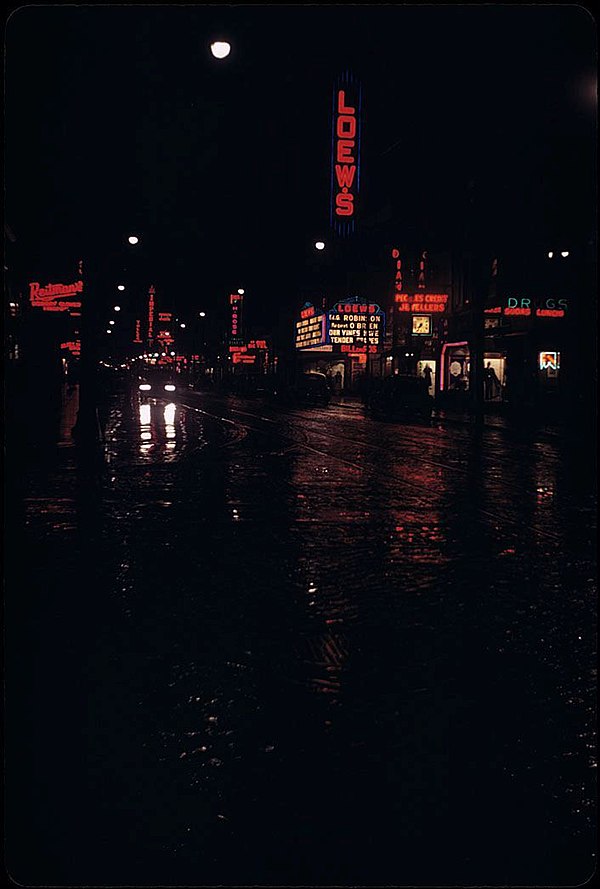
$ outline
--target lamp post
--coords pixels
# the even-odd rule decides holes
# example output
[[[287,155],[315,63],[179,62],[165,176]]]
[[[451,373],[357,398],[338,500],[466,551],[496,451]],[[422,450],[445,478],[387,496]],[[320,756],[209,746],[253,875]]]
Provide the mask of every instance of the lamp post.
[[[99,445],[101,438],[101,432],[98,414],[97,374],[99,337],[103,305],[100,298],[109,262],[119,254],[117,250],[107,255],[100,267],[100,274],[86,273],[81,309],[80,334],[81,349],[80,355],[79,405],[76,422],[72,430],[73,437],[81,444]],[[129,245],[134,246],[139,243],[139,237],[131,234],[127,239]],[[121,305],[114,305],[114,311],[120,311]],[[118,284],[118,290],[124,290],[124,285]],[[110,328],[105,332],[112,333]]]

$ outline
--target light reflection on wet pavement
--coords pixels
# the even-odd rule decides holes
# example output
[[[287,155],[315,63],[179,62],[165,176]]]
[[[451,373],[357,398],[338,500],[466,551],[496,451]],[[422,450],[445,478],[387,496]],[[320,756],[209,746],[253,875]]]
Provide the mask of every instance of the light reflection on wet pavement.
[[[78,463],[64,416],[54,456],[25,465],[15,511],[12,586],[7,598],[8,662],[20,677],[6,698],[20,746],[8,792],[20,799],[7,838],[16,863],[8,869],[22,882],[124,885],[552,885],[583,882],[593,870],[596,765],[594,741],[595,504],[578,453],[564,448],[559,438],[520,435],[487,427],[478,443],[469,427],[434,421],[430,427],[375,423],[352,404],[280,413],[260,402],[187,393],[174,403],[122,393],[105,408],[105,464],[100,476]]]

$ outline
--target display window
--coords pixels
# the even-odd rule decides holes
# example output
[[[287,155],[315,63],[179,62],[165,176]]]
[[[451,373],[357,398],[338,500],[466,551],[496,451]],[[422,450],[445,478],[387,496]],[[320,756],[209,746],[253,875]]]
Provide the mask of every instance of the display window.
[[[468,391],[469,387],[470,359],[470,355],[468,349],[463,346],[449,348],[446,353],[446,387],[449,392],[460,392]]]

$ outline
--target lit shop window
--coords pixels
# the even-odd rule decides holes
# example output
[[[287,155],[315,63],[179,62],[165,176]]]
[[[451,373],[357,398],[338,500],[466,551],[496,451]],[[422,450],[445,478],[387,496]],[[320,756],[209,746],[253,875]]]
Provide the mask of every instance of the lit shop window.
[[[555,351],[544,351],[539,353],[539,367],[540,371],[545,372],[547,377],[557,377],[560,366],[560,353]]]

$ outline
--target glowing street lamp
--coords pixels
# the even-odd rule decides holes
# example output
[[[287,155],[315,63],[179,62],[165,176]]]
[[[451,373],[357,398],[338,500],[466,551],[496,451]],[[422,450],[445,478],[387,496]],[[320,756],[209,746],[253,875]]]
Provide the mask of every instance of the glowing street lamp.
[[[116,286],[119,291],[123,291],[125,290],[125,286],[121,284],[120,284]]]
[[[316,249],[320,251],[324,250],[326,244],[322,241],[316,241],[314,245]]]
[[[243,295],[244,295],[245,291],[243,288],[239,288],[237,291],[238,294]]]
[[[199,312],[199,317],[203,317],[202,318],[206,316],[206,313],[204,311],[200,311],[202,312]]]
[[[109,325],[114,325],[115,323],[115,321],[113,320],[109,320]]]
[[[134,245],[138,244],[139,243],[139,239],[138,237],[134,235],[129,235],[128,240],[129,244]]]
[[[185,323],[181,323],[180,326],[180,328],[184,329],[186,328],[186,324]]]
[[[231,45],[226,41],[215,41],[210,45],[211,52],[214,57],[218,59],[222,59],[226,58],[229,54],[231,50]]]
[[[121,309],[122,308],[118,305],[116,305],[113,307],[115,312],[119,312]]]

